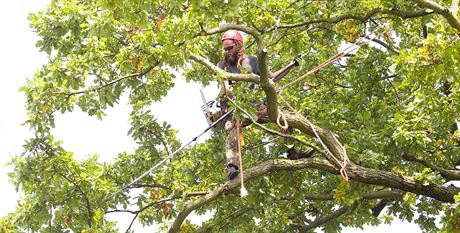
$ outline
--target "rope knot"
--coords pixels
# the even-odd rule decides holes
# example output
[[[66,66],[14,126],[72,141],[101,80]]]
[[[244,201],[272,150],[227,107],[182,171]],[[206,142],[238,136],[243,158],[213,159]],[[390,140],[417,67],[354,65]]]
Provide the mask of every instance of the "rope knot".
[[[281,110],[278,109],[278,113],[277,122],[278,126],[280,126],[285,132],[288,131],[289,126],[287,122],[286,118],[284,114]]]

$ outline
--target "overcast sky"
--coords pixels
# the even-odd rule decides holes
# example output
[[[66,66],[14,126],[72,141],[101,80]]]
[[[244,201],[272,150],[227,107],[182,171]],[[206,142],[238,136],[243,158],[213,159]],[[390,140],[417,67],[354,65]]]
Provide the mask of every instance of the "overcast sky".
[[[30,138],[31,134],[26,127],[20,125],[26,120],[25,103],[25,97],[18,91],[19,87],[25,84],[27,78],[31,78],[41,65],[46,62],[46,55],[40,54],[34,45],[37,38],[28,26],[27,15],[44,8],[49,0],[16,0],[14,1],[1,1],[0,6],[0,27],[2,31],[0,38],[0,73],[2,82],[0,94],[0,190],[2,190],[2,197],[0,201],[0,218],[15,210],[18,197],[14,187],[8,181],[7,173],[11,171],[11,167],[3,166],[16,154],[21,153],[24,140]],[[107,116],[103,121],[99,121],[80,112],[58,115],[56,119],[56,127],[53,131],[56,139],[64,141],[63,146],[66,150],[74,152],[77,159],[81,159],[90,154],[99,154],[102,161],[110,161],[116,154],[124,151],[132,152],[134,147],[132,139],[127,136],[128,126],[128,115],[131,109],[127,105],[127,99],[123,98],[119,105],[107,111]],[[154,105],[153,109],[157,112],[156,116],[160,119],[169,121],[179,132],[179,137],[185,142],[191,139],[202,131],[207,125],[200,108],[201,98],[199,93],[200,85],[180,82],[163,103]],[[366,230],[361,231],[354,229],[345,232],[366,232],[373,231],[373,233],[394,231],[419,232],[419,228],[413,224],[403,223],[396,220],[391,226],[385,225],[377,227],[366,227]],[[124,219],[119,225],[121,231],[125,231],[129,224],[130,214],[119,219]],[[207,87],[205,93],[207,98],[212,99],[217,91],[215,87]],[[143,232],[146,230],[136,225],[136,232]],[[187,121],[183,120],[187,115]]]

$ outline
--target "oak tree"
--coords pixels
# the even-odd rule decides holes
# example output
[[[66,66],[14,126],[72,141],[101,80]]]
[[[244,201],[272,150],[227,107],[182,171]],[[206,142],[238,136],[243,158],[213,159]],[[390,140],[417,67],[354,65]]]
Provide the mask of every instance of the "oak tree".
[[[17,210],[0,220],[2,232],[116,232],[115,223],[106,218],[112,212],[130,212],[134,220],[146,225],[160,224],[165,232],[304,232],[319,229],[329,232],[338,232],[344,227],[362,228],[366,224],[375,225],[390,222],[395,218],[416,222],[424,231],[460,232],[460,188],[444,184],[460,178],[460,171],[453,169],[460,152],[460,137],[456,122],[460,120],[460,24],[457,0],[402,0],[284,1],[265,0],[239,1],[194,0],[190,1],[53,0],[46,9],[30,15],[31,26],[40,37],[37,45],[50,59],[21,89],[27,98],[28,124],[35,135],[26,141],[23,153],[11,160],[15,170],[9,176],[22,194]],[[262,125],[254,123],[244,128],[244,181],[250,195],[242,199],[239,195],[239,178],[228,182],[223,172],[225,136],[217,131],[205,142],[184,150],[162,167],[125,189],[121,189],[181,146],[174,129],[166,122],[158,122],[150,105],[163,99],[178,78],[207,85],[227,79],[235,81],[234,118],[254,119],[253,101],[266,98],[270,122]],[[98,162],[97,155],[78,161],[52,135],[56,112],[67,113],[77,108],[96,118],[103,119],[107,109],[117,104],[122,95],[127,95],[131,107],[129,135],[137,142],[135,153],[120,152],[111,164]],[[248,54],[257,54],[261,75],[226,73],[215,66],[222,57],[220,35],[229,28],[245,32],[245,48]],[[268,72],[290,63],[296,56],[301,64],[286,77],[275,84],[268,79]],[[287,142],[299,151],[312,147],[317,150],[311,158],[292,160],[285,159]],[[207,213],[213,216],[198,226],[185,220],[193,210],[198,215]],[[287,135],[278,124],[284,119],[293,132]],[[247,84],[254,84],[255,88],[249,89]]]

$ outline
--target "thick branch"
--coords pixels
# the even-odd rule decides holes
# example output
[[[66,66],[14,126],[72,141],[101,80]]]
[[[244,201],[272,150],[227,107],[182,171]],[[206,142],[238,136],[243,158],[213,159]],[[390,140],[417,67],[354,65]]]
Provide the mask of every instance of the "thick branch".
[[[439,167],[433,164],[428,161],[421,158],[413,154],[407,152],[403,152],[402,155],[403,158],[409,161],[417,162],[420,163],[434,171],[439,173],[446,181],[456,180],[460,180],[460,171],[454,170],[450,170]]]
[[[364,15],[356,15],[348,14],[339,16],[332,18],[327,18],[313,19],[303,22],[292,24],[282,24],[277,28],[292,28],[303,27],[311,24],[322,23],[327,23],[334,24],[339,22],[345,20],[351,19],[363,22],[368,20],[372,17],[377,14],[381,14],[394,15],[400,17],[404,19],[418,17],[426,15],[433,13],[433,11],[424,9],[425,10],[413,11],[415,12],[407,11],[402,11],[394,8],[390,9],[385,9],[377,8],[372,10],[368,13]]]
[[[269,72],[267,64],[266,65],[267,49],[265,48],[261,50],[260,49],[258,56],[258,61],[261,74],[260,78],[260,86],[265,93],[267,98],[267,111],[269,119],[273,122],[276,122],[276,120],[278,116],[278,111],[277,94],[273,81],[270,80],[269,76]]]
[[[456,29],[460,36],[460,20],[457,16],[455,11],[458,11],[458,0],[454,0],[452,3],[454,6],[454,2],[457,2],[456,6],[457,8],[453,7],[450,9],[430,0],[412,0],[422,7],[423,7],[431,9],[438,14],[442,15],[454,29]]]
[[[191,54],[190,57],[193,60],[205,66],[215,73],[215,74],[220,73],[225,73],[224,77],[228,80],[237,81],[244,81],[248,82],[259,83],[259,76],[255,74],[240,74],[228,73],[214,65],[203,57],[197,55]]]
[[[380,200],[379,200],[375,206],[371,208],[371,213],[372,211],[373,216],[377,218],[380,214],[382,210],[386,207],[389,201],[389,199],[382,199]]]
[[[393,199],[402,198],[404,192],[398,191],[378,191],[376,192],[372,192],[364,193],[362,196],[363,199]],[[305,199],[312,200],[324,201],[333,200],[333,193],[329,194],[322,195],[314,194],[308,194],[304,196]]]
[[[338,172],[332,164],[327,161],[323,159],[315,158],[299,160],[272,160],[266,161],[260,164],[245,171],[244,177],[245,181],[250,180],[256,177],[266,174],[270,172],[282,170],[296,170],[306,168],[313,168],[327,171],[338,174]],[[198,208],[202,206],[215,200],[222,195],[232,189],[239,187],[240,183],[238,178],[227,182],[215,190],[209,193],[205,196],[191,202],[179,213],[169,231],[170,233],[175,232],[179,232],[180,228],[182,224],[186,218],[193,210]]]
[[[350,178],[356,181],[363,183],[384,186],[393,188],[425,196],[430,197],[442,202],[454,202],[454,196],[460,192],[460,188],[452,187],[445,187],[432,183],[425,185],[411,178],[403,176],[389,172],[372,169],[353,165],[348,168],[348,174]]]
[[[452,0],[451,6],[450,9],[453,15],[457,15],[458,11],[459,5],[460,0]]]
[[[348,168],[347,166],[348,172],[347,173],[349,177],[357,181],[368,184],[380,185],[431,197],[443,202],[453,202],[453,196],[457,194],[460,190],[459,188],[451,187],[444,187],[432,183],[425,186],[411,178],[405,177],[389,172],[366,168],[354,164],[350,162]],[[330,131],[314,125],[311,127],[304,117],[294,114],[285,113],[289,125],[300,130],[305,133],[314,136],[313,128],[327,147],[336,158],[342,158],[342,150]]]
[[[410,178],[389,172],[372,169],[354,165],[348,167],[349,171],[348,174],[351,179],[363,183],[389,187],[422,195],[444,202],[454,202],[454,196],[460,192],[460,189],[455,187],[445,187],[435,184],[424,185]],[[268,173],[281,170],[296,170],[310,168],[326,171],[335,174],[339,174],[338,169],[332,164],[324,159],[314,158],[309,159],[295,160],[272,160],[266,161],[252,168],[248,169],[245,173],[245,179],[249,180]],[[224,184],[220,187],[197,200],[190,202],[179,214],[168,232],[178,232],[183,222],[190,213],[195,209],[199,208],[204,205],[215,200],[223,194],[239,186],[239,179],[235,179]],[[372,194],[367,197],[371,198]]]

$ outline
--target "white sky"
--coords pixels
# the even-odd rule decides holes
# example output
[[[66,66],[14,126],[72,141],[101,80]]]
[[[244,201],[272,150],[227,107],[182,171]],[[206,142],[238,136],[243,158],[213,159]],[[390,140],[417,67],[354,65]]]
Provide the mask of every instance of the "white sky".
[[[2,190],[0,218],[15,210],[18,194],[8,180],[7,173],[11,171],[11,167],[3,166],[16,154],[21,153],[24,140],[30,138],[31,134],[26,127],[20,125],[26,120],[25,103],[25,98],[22,93],[18,91],[19,87],[25,84],[27,78],[31,78],[41,65],[46,62],[46,56],[38,52],[34,45],[37,37],[29,28],[27,18],[28,13],[43,9],[49,1],[45,0],[18,0],[14,1],[1,1],[0,6],[0,27],[2,31],[0,38],[0,65],[2,83],[0,94],[0,107],[1,111],[0,120],[0,190]],[[56,128],[53,132],[57,140],[63,140],[64,149],[74,152],[76,158],[83,158],[90,154],[99,154],[102,161],[110,161],[117,153],[125,151],[132,152],[134,147],[132,139],[127,136],[128,126],[128,115],[131,109],[126,105],[127,99],[123,98],[119,105],[107,111],[107,117],[103,121],[99,121],[80,112],[58,115],[56,121]],[[179,132],[179,137],[185,142],[191,139],[207,127],[207,125],[200,108],[201,104],[201,98],[199,93],[200,85],[180,82],[163,103],[154,105],[152,110],[158,110],[157,117],[162,120],[168,120]],[[343,232],[367,232],[371,231],[375,233],[392,231],[420,232],[419,228],[413,224],[405,223],[395,220],[391,226],[385,225],[377,227],[366,227],[365,230],[350,229]],[[115,218],[123,219],[119,225],[121,231],[125,231],[132,216],[129,214]],[[208,100],[213,99],[216,92],[215,87],[209,87],[204,90]],[[147,230],[135,225],[136,232],[146,232]]]

